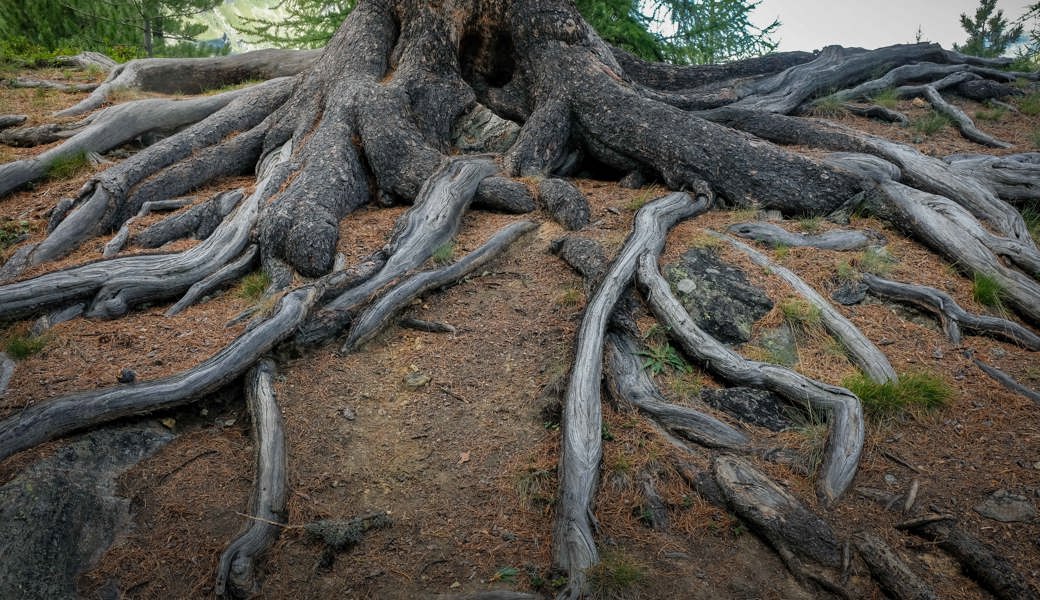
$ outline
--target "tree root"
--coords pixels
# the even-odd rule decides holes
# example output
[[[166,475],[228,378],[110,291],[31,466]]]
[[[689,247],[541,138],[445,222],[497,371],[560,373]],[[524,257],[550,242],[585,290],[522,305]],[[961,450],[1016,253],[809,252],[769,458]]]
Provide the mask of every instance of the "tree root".
[[[172,94],[178,93],[195,94],[208,90],[256,79],[267,80],[295,75],[310,66],[321,52],[317,50],[300,51],[268,49],[220,57],[196,59],[177,59],[161,58],[139,59],[108,69],[110,75],[89,96],[71,107],[54,113],[59,117],[75,116],[86,113],[103,105],[114,91],[127,89]]]
[[[1006,156],[974,155],[954,155],[943,158],[955,172],[979,181],[1004,200],[1010,202],[1034,200],[1040,198],[1040,153],[1033,152]]]
[[[133,256],[104,260],[42,275],[31,279],[0,287],[0,318],[11,319],[23,318],[58,306],[93,296],[87,315],[92,317],[113,318],[124,315],[133,305],[175,296],[221,268],[244,250],[257,217],[259,200],[254,194],[204,242],[179,254]]]
[[[1040,336],[1017,323],[997,317],[972,313],[965,310],[949,295],[935,288],[892,281],[870,274],[863,274],[862,280],[874,295],[899,302],[910,304],[934,314],[938,317],[945,333],[952,343],[957,344],[961,343],[961,329],[979,334],[1007,340],[1029,350],[1040,351]]]
[[[564,403],[561,428],[562,438],[559,472],[559,489],[554,531],[554,562],[558,569],[568,572],[568,584],[559,597],[577,598],[583,595],[587,580],[586,570],[598,562],[598,554],[593,536],[591,508],[602,454],[600,396],[599,391],[602,368],[602,352],[606,326],[615,305],[632,278],[638,256],[650,249],[658,253],[663,246],[665,233],[677,222],[705,211],[710,205],[709,195],[700,195],[695,202],[686,193],[674,193],[649,203],[637,212],[632,233],[588,304],[577,337],[576,355]]]
[[[13,79],[8,80],[8,86],[15,88],[39,88],[58,91],[68,93],[74,93],[91,92],[97,88],[99,84],[69,84],[45,80],[30,78],[18,77]]]
[[[277,344],[291,335],[303,320],[321,293],[317,286],[306,286],[284,295],[277,304],[272,315],[256,327],[243,333],[222,350],[196,367],[175,375],[136,385],[126,385],[79,393],[36,404],[0,422],[0,461],[15,453],[69,433],[112,421],[121,417],[144,414],[193,402],[219,389],[239,377]]]
[[[756,387],[773,391],[796,405],[805,403],[830,413],[831,432],[828,438],[825,458],[817,486],[819,497],[828,504],[837,500],[849,486],[855,474],[863,447],[864,427],[862,407],[857,397],[847,390],[819,382],[780,366],[746,360],[704,332],[694,323],[671,291],[656,265],[656,256],[648,254],[641,258],[638,273],[639,284],[646,289],[646,297],[653,311],[686,353],[728,382]]]
[[[157,248],[171,241],[192,235],[197,239],[204,240],[215,230],[228,214],[232,212],[244,196],[243,190],[237,190],[218,194],[208,200],[194,206],[186,211],[178,213],[151,226],[133,236],[133,241],[136,245],[146,248]],[[153,210],[149,205],[148,210]]]
[[[975,357],[973,352],[969,351],[965,351],[965,355],[969,357],[977,367],[993,379],[1008,389],[1025,397],[1040,405],[1040,393],[1019,383],[1013,378],[999,369],[988,364]]]
[[[853,362],[873,381],[878,383],[895,382],[898,377],[885,355],[850,322],[843,316],[823,297],[793,272],[771,261],[762,254],[732,237],[709,231],[709,235],[727,242],[732,246],[749,257],[754,263],[768,270],[785,281],[800,295],[813,306],[819,310],[822,324],[827,330],[848,352]]]
[[[878,242],[877,237],[869,235],[865,232],[853,230],[835,230],[816,235],[805,235],[789,232],[778,226],[770,223],[756,222],[734,224],[727,230],[737,236],[763,243],[774,248],[779,246],[792,247],[811,247],[820,249],[840,251],[859,250]]]
[[[864,531],[856,534],[853,538],[856,549],[867,565],[872,575],[887,595],[896,600],[937,600],[938,597],[925,582],[912,571],[899,556],[880,537]]]
[[[975,580],[1000,600],[1034,600],[1040,598],[1022,576],[1018,574],[1007,560],[982,543],[959,528],[950,516],[928,516],[898,524],[898,529],[907,531],[935,543],[959,561],[965,573]]]
[[[520,221],[502,229],[481,246],[453,264],[434,270],[422,272],[411,277],[387,291],[353,322],[351,331],[340,350],[343,355],[352,351],[373,338],[394,316],[414,299],[431,290],[444,287],[457,282],[493,260],[521,236],[538,227],[534,221]]]
[[[255,462],[256,476],[253,487],[250,513],[251,519],[245,531],[229,544],[220,557],[214,592],[217,596],[247,597],[259,590],[253,566],[255,562],[277,538],[286,519],[287,480],[285,438],[281,415],[273,389],[274,363],[269,360],[262,360],[246,374],[246,399],[252,423],[252,435],[255,446]]]
[[[606,338],[609,378],[616,397],[629,403],[648,415],[663,428],[676,436],[709,448],[721,448],[735,450],[748,450],[749,440],[745,434],[708,414],[687,407],[673,405],[666,402],[655,385],[647,375],[635,351],[635,343],[629,335],[612,332]]]

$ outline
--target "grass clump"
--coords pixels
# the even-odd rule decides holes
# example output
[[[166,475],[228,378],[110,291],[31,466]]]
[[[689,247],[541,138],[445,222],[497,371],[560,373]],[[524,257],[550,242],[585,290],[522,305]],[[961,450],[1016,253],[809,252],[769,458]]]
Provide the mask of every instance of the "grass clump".
[[[1034,92],[1021,97],[1018,101],[1018,109],[1024,114],[1030,116],[1035,116],[1040,114],[1040,92]]]
[[[8,338],[5,344],[5,351],[13,360],[24,360],[40,352],[46,346],[47,340],[45,336],[34,336],[26,334],[15,334]]]
[[[48,168],[46,174],[47,178],[53,180],[60,180],[69,179],[74,177],[90,166],[90,160],[88,154],[84,149],[68,155],[62,156],[54,160]]]
[[[872,97],[872,101],[877,105],[889,109],[894,109],[898,106],[899,98],[895,88],[890,87],[880,91]]]
[[[810,111],[811,116],[822,117],[839,117],[846,113],[843,103],[837,96],[832,94],[818,99],[812,104]]]
[[[606,600],[617,600],[638,596],[639,589],[646,579],[646,568],[633,559],[618,552],[605,552],[599,563],[590,568],[587,572],[590,587],[591,597]]]
[[[1000,282],[994,277],[990,275],[982,273],[975,273],[973,281],[973,298],[982,305],[995,309],[1003,310],[1003,300],[1006,293]]]
[[[822,314],[820,309],[816,306],[803,299],[797,298],[788,298],[780,304],[780,309],[783,315],[784,320],[793,327],[797,327],[805,330],[821,326],[822,320]]]
[[[250,302],[258,302],[264,295],[271,282],[270,276],[266,273],[262,271],[257,271],[242,278],[239,289],[238,295]]]
[[[1004,107],[996,106],[991,106],[987,108],[979,110],[975,112],[975,118],[982,121],[999,122],[1006,115],[1007,111]]]
[[[869,247],[860,254],[857,264],[860,271],[880,276],[887,276],[891,271],[896,262],[895,258],[883,247]]]
[[[896,416],[909,412],[934,410],[946,405],[952,395],[952,389],[948,383],[938,376],[926,373],[911,373],[901,375],[896,382],[876,383],[861,373],[844,379],[843,385],[859,397],[867,414],[876,417]]]
[[[665,342],[649,345],[646,350],[642,350],[637,353],[644,358],[643,368],[649,370],[652,375],[659,375],[667,370],[671,370],[683,374],[692,372],[692,368],[673,346]]]
[[[29,232],[29,222],[22,220],[9,220],[0,223],[0,250],[6,249],[22,240]]]
[[[799,219],[798,224],[800,229],[804,232],[810,234],[814,234],[819,233],[822,228],[822,219],[818,216],[814,216],[814,217]]]
[[[930,136],[939,132],[949,124],[949,120],[945,115],[933,110],[928,115],[913,121],[913,127],[919,134]]]
[[[579,306],[582,302],[584,298],[584,294],[581,289],[574,287],[568,287],[557,296],[557,304],[563,307],[573,308]]]
[[[859,276],[858,272],[848,260],[843,260],[836,263],[836,271],[837,277],[840,281],[847,282],[856,280]]]
[[[443,244],[435,249],[431,257],[434,262],[438,265],[444,266],[452,262],[455,252],[455,241],[451,240]]]
[[[1029,232],[1035,241],[1040,242],[1040,206],[1036,203],[1026,203],[1021,210],[1021,214]],[[1036,132],[1038,136],[1037,140],[1040,141],[1040,129]],[[1040,142],[1036,146],[1040,149]]]

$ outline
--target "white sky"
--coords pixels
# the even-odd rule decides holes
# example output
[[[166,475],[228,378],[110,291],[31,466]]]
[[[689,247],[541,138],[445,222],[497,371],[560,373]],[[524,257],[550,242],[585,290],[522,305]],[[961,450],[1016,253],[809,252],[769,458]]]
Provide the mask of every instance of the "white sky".
[[[914,42],[919,24],[922,31],[922,41],[937,42],[945,48],[951,48],[953,43],[963,43],[967,35],[960,26],[959,15],[964,12],[973,17],[980,1],[976,0],[763,0],[752,16],[752,21],[761,26],[779,17],[781,24],[774,39],[779,38],[779,51],[812,50],[831,44],[853,47],[875,48],[893,44]],[[1030,2],[1026,0],[999,0],[998,5],[1010,22],[1022,15]]]

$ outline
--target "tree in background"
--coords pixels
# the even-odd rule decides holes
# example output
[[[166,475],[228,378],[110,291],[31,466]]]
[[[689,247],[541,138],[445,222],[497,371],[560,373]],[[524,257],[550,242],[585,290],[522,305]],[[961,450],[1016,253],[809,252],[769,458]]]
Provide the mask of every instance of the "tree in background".
[[[960,15],[961,25],[969,35],[968,40],[961,46],[955,44],[954,48],[963,53],[977,56],[994,57],[1002,55],[1023,33],[1023,26],[1020,21],[1012,25],[1004,16],[1003,10],[996,10],[996,0],[981,0],[974,19],[963,13]]]
[[[646,59],[684,64],[704,64],[764,54],[774,49],[777,43],[770,38],[780,24],[776,20],[762,29],[751,23],[749,15],[761,2],[742,0],[656,0],[649,2],[642,0],[575,0],[576,7],[602,38],[613,45]],[[354,8],[355,0],[338,0],[334,2],[319,0],[283,0],[275,7],[285,11],[286,17],[277,21],[243,18],[247,24],[243,31],[258,41],[282,47],[312,48],[322,46],[330,39],[343,19]]]
[[[0,0],[0,35],[5,41],[21,40],[25,43],[49,49],[92,49],[110,52],[113,47],[128,46],[139,48],[144,55],[151,56],[158,52],[168,54],[175,47],[168,42],[191,41],[205,30],[205,26],[189,22],[191,17],[205,12],[220,4],[222,0],[113,0],[102,2],[87,0]],[[173,54],[192,54],[206,51],[191,44],[188,52],[181,48]]]

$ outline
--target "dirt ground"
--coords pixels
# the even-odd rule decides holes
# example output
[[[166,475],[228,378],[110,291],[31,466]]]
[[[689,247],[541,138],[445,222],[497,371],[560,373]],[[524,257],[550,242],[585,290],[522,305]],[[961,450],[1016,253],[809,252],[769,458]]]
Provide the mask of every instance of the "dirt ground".
[[[399,598],[503,588],[552,593],[557,581],[550,558],[559,433],[552,406],[567,371],[585,300],[581,279],[547,251],[551,242],[566,233],[541,213],[519,217],[473,211],[466,217],[454,251],[458,257],[520,217],[542,223],[484,272],[413,304],[408,316],[454,325],[455,334],[436,334],[392,327],[359,351],[342,357],[336,344],[281,363],[276,388],[286,426],[290,475],[289,524],[262,564],[263,598]],[[875,301],[839,310],[885,351],[897,371],[935,373],[955,388],[945,408],[871,420],[856,486],[903,494],[915,481],[920,490],[915,509],[954,514],[963,529],[999,550],[1035,587],[1040,586],[1040,523],[1000,523],[980,517],[972,508],[998,489],[1040,498],[1040,424],[1034,403],[997,385],[962,354],[966,348],[1034,389],[1040,389],[1040,367],[1035,354],[986,338],[967,336],[958,347],[947,341],[933,320]],[[679,462],[705,469],[710,451],[677,449],[632,409],[616,407],[605,394],[604,458],[596,507],[604,565],[593,576],[603,598],[810,598],[771,549],[734,518],[701,500],[676,471]],[[152,416],[179,435],[176,440],[120,478],[120,493],[132,500],[135,525],[79,581],[82,596],[140,598],[212,597],[216,563],[225,544],[246,524],[253,465],[249,423],[239,389],[232,389],[186,408]],[[114,384],[121,369],[132,368],[145,381],[199,364],[242,331],[224,324],[251,304],[234,287],[174,317],[163,317],[166,306],[147,307],[117,321],[74,320],[54,327],[40,352],[19,362],[0,415],[74,391]],[[856,531],[871,530],[897,548],[942,597],[955,600],[988,597],[942,550],[893,528],[904,517],[853,491],[831,508],[816,505],[812,479],[793,469],[758,460],[758,465],[822,516],[845,541]],[[889,277],[944,289],[970,311],[988,311],[972,299],[972,284],[936,255],[878,221],[856,217],[851,226],[880,232],[893,259]],[[578,234],[601,241],[612,254],[625,241],[637,206],[666,191],[656,186],[632,191],[604,181],[578,180],[592,207],[592,224]],[[0,226],[27,228],[30,242],[42,239],[52,205],[75,192],[99,165],[62,180],[47,181],[0,201]],[[347,519],[384,510],[392,521],[326,567],[319,565],[322,546],[305,535],[302,525],[320,519]],[[864,260],[860,254],[793,248],[765,252],[824,292],[834,289],[841,264]],[[352,215],[341,226],[340,252],[357,259],[380,247],[401,209],[368,209]],[[799,337],[799,371],[835,385],[856,371],[827,336],[818,332]],[[841,115],[843,123],[916,146],[926,153],[991,152],[965,141],[950,127],[934,135]],[[677,226],[669,235],[664,262],[672,261],[689,246],[709,244],[704,228],[719,230],[755,215],[744,212],[715,212]],[[51,110],[73,104],[78,95],[0,87],[0,113],[24,113],[43,123]],[[787,447],[809,456],[823,443],[819,427],[808,426],[777,434],[721,416],[769,447]],[[1016,145],[1006,153],[1032,150],[1040,119],[1009,112],[979,127]],[[698,405],[698,389],[719,384],[698,372],[659,376],[663,393],[676,403]],[[717,248],[726,261],[744,268],[778,305],[793,294],[781,281],[728,248]],[[652,479],[669,509],[669,528],[661,532],[646,527],[643,485]],[[0,465],[0,483],[60,445],[58,441],[21,453]],[[854,597],[882,598],[857,559],[846,575]],[[99,238],[50,269],[99,258]],[[252,183],[238,178],[199,190],[199,198]],[[43,150],[0,147],[0,163]],[[79,72],[48,70],[35,77],[81,80]],[[835,225],[789,221],[792,232]],[[23,333],[30,323],[9,324],[0,339]],[[783,317],[777,307],[756,326],[776,325]],[[899,107],[913,118],[925,111],[906,102]],[[971,116],[984,107],[961,102]],[[763,352],[752,339],[744,353]],[[639,323],[649,332],[653,320],[643,315]]]

